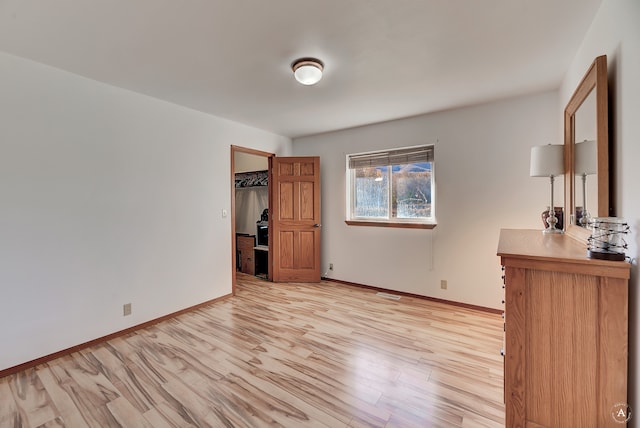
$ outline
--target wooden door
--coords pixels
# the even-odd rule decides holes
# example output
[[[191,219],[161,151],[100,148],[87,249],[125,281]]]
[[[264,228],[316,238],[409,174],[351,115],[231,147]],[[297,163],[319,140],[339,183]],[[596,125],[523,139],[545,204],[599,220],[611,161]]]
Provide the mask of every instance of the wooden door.
[[[271,207],[271,217],[272,221],[270,237],[272,244],[273,282],[320,282],[320,261],[320,186],[319,157],[274,157],[272,167],[272,181],[273,199]]]

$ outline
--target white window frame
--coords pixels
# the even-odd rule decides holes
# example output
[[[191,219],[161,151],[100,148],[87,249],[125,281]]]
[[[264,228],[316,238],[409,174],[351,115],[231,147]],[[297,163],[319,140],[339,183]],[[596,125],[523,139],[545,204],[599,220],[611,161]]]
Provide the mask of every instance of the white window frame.
[[[436,216],[436,204],[435,167],[434,144],[424,145],[348,154],[346,156],[346,224],[356,226],[393,227],[431,229],[437,225]],[[391,176],[391,166],[402,164],[397,162],[410,163],[417,156],[416,162],[431,162],[431,217],[418,219],[410,218],[397,218],[391,217],[382,219],[366,217],[358,217],[354,215],[355,207],[355,168],[367,166],[369,161],[371,166],[389,166],[389,175]],[[391,189],[389,190],[389,210],[391,210]]]

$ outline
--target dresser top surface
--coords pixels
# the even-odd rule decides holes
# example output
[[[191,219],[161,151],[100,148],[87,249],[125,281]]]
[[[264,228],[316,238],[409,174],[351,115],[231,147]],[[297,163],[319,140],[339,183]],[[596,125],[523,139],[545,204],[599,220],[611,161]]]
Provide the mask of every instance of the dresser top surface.
[[[599,266],[610,269],[630,270],[630,264],[624,261],[613,261],[594,259],[587,257],[587,244],[563,234],[545,234],[538,230],[506,229],[501,229],[497,254],[503,258],[518,258],[557,263],[588,264],[592,266]]]

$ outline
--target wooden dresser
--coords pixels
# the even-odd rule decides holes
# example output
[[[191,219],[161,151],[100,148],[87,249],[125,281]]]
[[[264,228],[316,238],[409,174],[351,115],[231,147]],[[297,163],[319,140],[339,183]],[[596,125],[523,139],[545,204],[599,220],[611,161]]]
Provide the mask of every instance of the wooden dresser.
[[[622,427],[620,410],[627,402],[628,306],[629,263],[589,259],[586,255],[586,244],[565,235],[546,235],[538,230],[501,230],[498,251],[504,271],[505,305],[505,328],[504,375],[506,427],[581,427]],[[613,411],[617,412],[618,421],[614,420]]]
[[[238,234],[236,237],[236,247],[238,254],[238,266],[241,272],[252,275],[255,275],[255,258],[254,254],[255,240],[255,235],[246,235]]]

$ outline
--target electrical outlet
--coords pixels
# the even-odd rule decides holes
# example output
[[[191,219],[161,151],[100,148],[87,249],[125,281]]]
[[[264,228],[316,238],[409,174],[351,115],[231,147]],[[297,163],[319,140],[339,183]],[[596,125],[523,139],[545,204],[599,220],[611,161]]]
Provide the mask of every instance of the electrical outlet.
[[[441,289],[442,289],[446,290],[447,288],[447,280],[441,280]]]
[[[123,305],[123,316],[126,316],[131,315],[132,311],[132,308],[131,303],[128,303]]]
[[[330,263],[329,266],[329,270],[332,271],[333,271],[333,267],[334,269],[333,264],[334,263]]]

